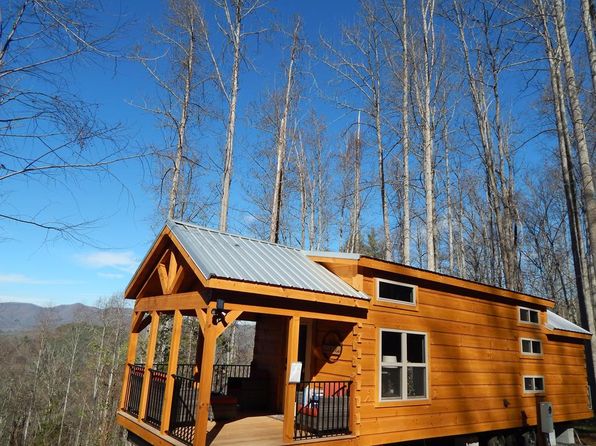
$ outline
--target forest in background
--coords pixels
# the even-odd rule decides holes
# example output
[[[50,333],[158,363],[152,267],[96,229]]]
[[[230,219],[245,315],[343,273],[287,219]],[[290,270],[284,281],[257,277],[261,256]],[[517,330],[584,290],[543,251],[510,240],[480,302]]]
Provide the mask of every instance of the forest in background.
[[[593,0],[361,1],[353,18],[333,29],[312,30],[301,17],[281,18],[265,0],[170,0],[164,3],[164,14],[145,26],[143,42],[127,40],[126,26],[102,21],[102,5],[82,0],[22,0],[3,3],[0,26],[0,184],[4,193],[0,221],[32,226],[84,244],[84,220],[44,219],[44,202],[35,209],[22,209],[10,199],[12,189],[28,183],[70,184],[75,203],[77,179],[98,173],[125,183],[116,166],[147,169],[146,185],[155,204],[155,219],[160,226],[166,216],[306,249],[356,252],[556,299],[558,312],[594,332],[596,215],[593,175],[596,97],[596,14]],[[22,336],[2,336],[1,347],[9,378],[0,385],[0,441],[7,444],[119,444],[119,434],[112,420],[128,326],[118,318],[122,303],[117,299],[105,305],[105,318],[96,326],[82,321],[56,328],[44,326]],[[126,98],[130,106],[148,114],[160,137],[142,146],[117,122],[112,122],[69,83],[72,69],[117,61],[142,67],[151,85],[142,97]],[[257,92],[247,82],[266,73],[269,84]],[[266,44],[276,63],[258,57]]]

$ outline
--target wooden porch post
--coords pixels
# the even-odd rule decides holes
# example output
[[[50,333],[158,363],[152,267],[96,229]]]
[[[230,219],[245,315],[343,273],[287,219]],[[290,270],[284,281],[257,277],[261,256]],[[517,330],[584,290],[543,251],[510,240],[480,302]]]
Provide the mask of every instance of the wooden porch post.
[[[143,317],[143,312],[135,312],[132,317],[131,328],[129,338],[126,362],[123,373],[122,389],[121,392],[119,405],[119,409],[126,409],[124,408],[128,385],[130,370],[129,364],[133,364],[136,357],[136,350],[138,342],[138,332],[134,331],[139,319]]]
[[[182,319],[182,314],[179,310],[175,310],[174,315],[168,365],[162,411],[162,417],[160,430],[163,434],[169,429],[174,389],[174,379],[173,375],[177,372],[178,360],[183,318]]]
[[[142,385],[138,419],[142,421],[145,416],[150,382],[149,369],[153,367],[157,341],[157,337],[159,325],[159,313],[156,311],[152,311],[151,318],[151,325],[147,351],[147,355],[145,363],[145,368]]]
[[[213,323],[212,311],[215,307],[215,303],[210,303],[207,308],[203,331],[203,345],[201,361],[200,378],[197,401],[197,408],[195,429],[193,446],[205,446],[207,433],[209,408],[211,392],[212,380],[217,334],[217,328]]]
[[[284,411],[283,424],[283,440],[285,444],[293,441],[294,427],[294,411],[296,388],[296,384],[289,383],[291,364],[297,361],[298,357],[298,350],[300,323],[300,316],[294,316],[289,319],[287,342],[287,355],[285,379]]]

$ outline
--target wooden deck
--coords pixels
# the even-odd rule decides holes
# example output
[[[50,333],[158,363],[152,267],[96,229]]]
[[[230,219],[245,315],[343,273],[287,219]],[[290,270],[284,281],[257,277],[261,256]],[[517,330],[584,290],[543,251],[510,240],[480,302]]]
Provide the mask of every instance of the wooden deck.
[[[256,415],[237,419],[226,422],[216,422],[210,421],[208,425],[207,444],[214,446],[222,446],[244,444],[257,444],[260,446],[277,446],[283,444],[282,434],[283,424],[283,417],[278,415]]]

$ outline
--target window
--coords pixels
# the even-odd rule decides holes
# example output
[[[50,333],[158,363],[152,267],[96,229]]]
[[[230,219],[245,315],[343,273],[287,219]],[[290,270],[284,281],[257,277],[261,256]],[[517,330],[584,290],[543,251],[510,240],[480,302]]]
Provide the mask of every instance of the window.
[[[377,285],[377,298],[381,300],[410,304],[415,304],[416,298],[416,287],[414,286],[392,281],[381,279],[376,279]]]
[[[536,310],[531,309],[527,308],[519,307],[519,319],[520,321],[529,323],[538,324],[539,322],[539,312]]]
[[[544,376],[523,376],[524,384],[524,393],[540,393],[544,392]]]
[[[381,330],[380,335],[380,375],[380,400],[385,401],[419,399],[427,398],[427,369],[426,346],[426,334],[422,333],[406,332],[391,330]]]
[[[521,341],[521,350],[523,354],[532,355],[542,355],[542,345],[541,341],[536,339],[532,339],[522,338]]]

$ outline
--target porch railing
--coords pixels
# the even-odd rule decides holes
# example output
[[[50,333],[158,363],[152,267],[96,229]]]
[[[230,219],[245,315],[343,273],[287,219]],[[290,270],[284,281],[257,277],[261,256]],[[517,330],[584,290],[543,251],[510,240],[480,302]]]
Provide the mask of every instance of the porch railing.
[[[172,404],[169,432],[169,435],[188,445],[192,445],[194,437],[194,432],[198,383],[192,378],[178,375],[174,375],[174,394]]]
[[[212,392],[219,394],[227,394],[228,378],[249,378],[251,371],[251,365],[239,365],[215,364],[213,371]]]
[[[315,382],[299,382],[296,387],[296,413],[294,427],[294,439],[298,440],[345,435],[350,434],[349,422],[350,394],[351,381],[319,381]]]
[[[144,373],[145,371],[144,364],[128,364],[129,370],[129,376],[124,404],[124,410],[134,416],[138,416],[139,412],[142,385]]]
[[[149,383],[149,392],[147,400],[147,404],[144,421],[156,427],[160,428],[162,413],[162,407],[164,398],[167,373],[150,368],[149,371],[150,376]]]

